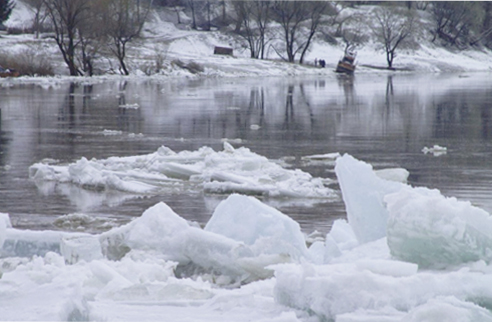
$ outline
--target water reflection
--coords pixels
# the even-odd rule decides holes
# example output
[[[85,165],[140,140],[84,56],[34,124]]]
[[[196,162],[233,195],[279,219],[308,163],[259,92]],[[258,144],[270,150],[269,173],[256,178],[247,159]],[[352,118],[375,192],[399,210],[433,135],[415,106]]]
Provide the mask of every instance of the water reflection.
[[[490,115],[490,109],[492,108],[492,104],[490,103],[485,103],[481,104],[481,112],[482,138],[484,139],[488,139],[492,136],[490,136],[491,132]],[[491,100],[488,100],[488,102],[492,102]],[[490,97],[490,93],[488,96]]]
[[[345,102],[344,106],[347,107],[350,105],[354,105],[355,101],[354,99],[356,96],[354,90],[354,76],[352,75],[342,75],[342,74],[337,76],[338,84],[339,87],[343,89],[343,91],[345,98]],[[323,87],[325,86],[325,82],[323,80],[322,86],[319,87]]]
[[[9,139],[4,131],[3,132],[2,125],[2,110],[0,107],[0,171],[1,173],[4,169],[5,171],[6,161],[5,159],[7,154],[7,149],[9,141]]]
[[[45,158],[57,159],[61,163],[87,158],[102,158],[153,153],[159,146],[165,145],[177,151],[193,150],[206,145],[220,151],[224,137],[269,158],[277,159],[321,177],[335,179],[332,163],[302,163],[302,156],[335,152],[348,153],[372,163],[375,167],[404,167],[410,170],[412,184],[438,188],[449,194],[466,197],[487,209],[492,209],[488,179],[492,178],[491,151],[491,81],[487,75],[465,80],[456,76],[357,75],[353,77],[339,76],[310,79],[264,79],[144,80],[120,80],[88,83],[64,82],[48,87],[32,84],[0,88],[0,167],[11,163],[13,171],[0,170],[0,211],[21,217],[43,214],[56,216],[79,211],[91,213],[122,214],[129,217],[138,215],[146,208],[160,200],[170,202],[177,212],[201,222],[206,221],[222,196],[209,196],[197,193],[153,197],[110,195],[62,185],[36,185],[28,179],[27,168]],[[264,200],[302,222],[306,230],[327,230],[333,218],[344,217],[343,203],[334,203],[302,201],[287,203],[277,200]],[[422,147],[435,145],[448,146],[450,153],[438,158],[422,154]]]

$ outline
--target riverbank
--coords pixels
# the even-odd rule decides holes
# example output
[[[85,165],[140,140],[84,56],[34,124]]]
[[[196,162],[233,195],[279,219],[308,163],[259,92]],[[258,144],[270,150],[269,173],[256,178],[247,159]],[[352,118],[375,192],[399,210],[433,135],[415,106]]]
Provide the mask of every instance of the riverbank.
[[[345,44],[340,40],[337,44],[325,41],[319,37],[312,44],[303,64],[284,62],[276,52],[283,47],[279,30],[278,37],[273,39],[265,54],[266,60],[249,58],[249,51],[243,39],[227,28],[214,31],[197,31],[184,24],[168,22],[169,14],[163,12],[154,12],[150,20],[145,26],[142,37],[128,44],[126,62],[132,76],[199,77],[247,77],[333,75],[338,61],[343,54]],[[450,47],[446,48],[431,42],[429,33],[424,32],[424,27],[415,37],[413,46],[398,49],[392,70],[388,70],[385,55],[380,43],[370,36],[370,30],[364,31],[368,39],[364,44],[357,46],[356,73],[409,73],[484,72],[492,71],[492,51],[484,48],[478,48],[458,51]],[[32,34],[7,35],[4,31],[0,36],[0,57],[7,56],[33,64],[42,61],[52,66],[55,75],[64,76],[68,75],[68,70],[55,42],[50,34],[41,34],[38,39]],[[110,53],[101,49],[94,61],[96,75],[120,74],[117,61]],[[30,24],[32,14],[22,1],[18,1],[14,11],[6,25],[20,29]],[[232,48],[232,55],[214,55],[215,46]],[[315,67],[315,61],[322,59],[327,63],[325,68]],[[364,6],[356,10],[371,12],[371,6]],[[421,20],[421,24],[427,23],[424,16]]]

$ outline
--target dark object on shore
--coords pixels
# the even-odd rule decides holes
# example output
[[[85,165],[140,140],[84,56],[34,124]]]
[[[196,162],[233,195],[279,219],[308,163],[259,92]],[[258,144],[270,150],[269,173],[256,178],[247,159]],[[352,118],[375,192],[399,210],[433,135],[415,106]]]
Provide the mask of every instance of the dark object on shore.
[[[409,72],[414,71],[414,69],[410,67],[403,67],[399,68],[383,66],[379,66],[363,64],[364,65],[360,65],[360,66],[368,68],[380,70],[399,71],[405,71]]]
[[[10,69],[6,69],[1,66],[0,67],[0,76],[1,78],[12,77],[16,77],[20,76],[19,72],[15,71],[17,70]]]
[[[336,70],[337,73],[341,73],[352,74],[354,73],[356,67],[355,64],[356,52],[349,48],[347,49],[346,49],[343,57],[338,63]]]
[[[224,47],[220,47],[216,46],[214,49],[214,54],[217,55],[224,55],[233,56],[233,50],[232,48]]]

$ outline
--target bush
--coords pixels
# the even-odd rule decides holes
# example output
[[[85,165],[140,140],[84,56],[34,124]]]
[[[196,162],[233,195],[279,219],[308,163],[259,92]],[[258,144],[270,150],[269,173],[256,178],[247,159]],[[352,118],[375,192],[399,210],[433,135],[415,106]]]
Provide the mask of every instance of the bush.
[[[196,74],[200,72],[204,72],[204,67],[201,65],[195,62],[190,62],[186,67],[191,73]]]
[[[5,68],[12,69],[16,70],[20,75],[33,76],[54,76],[54,70],[53,66],[46,56],[46,55],[41,53],[37,50],[33,48],[26,48],[17,54],[7,53],[6,52],[0,53],[0,65]]]
[[[27,28],[26,28],[11,27],[7,28],[7,34],[12,35],[16,35],[32,33],[32,30]]]
[[[202,65],[199,64],[193,61],[187,64],[178,59],[174,60],[171,63],[181,68],[186,69],[190,71],[190,73],[195,74],[201,73],[205,70]]]
[[[159,49],[156,45],[154,48],[154,55],[150,57],[152,61],[153,62],[149,61],[139,66],[139,69],[143,72],[148,76],[161,73],[165,68],[165,63],[167,51],[167,48],[164,50]]]
[[[187,64],[179,60],[173,60],[172,64],[176,65],[181,68],[189,70],[192,74],[196,74],[204,71],[204,67],[201,65],[193,61]]]

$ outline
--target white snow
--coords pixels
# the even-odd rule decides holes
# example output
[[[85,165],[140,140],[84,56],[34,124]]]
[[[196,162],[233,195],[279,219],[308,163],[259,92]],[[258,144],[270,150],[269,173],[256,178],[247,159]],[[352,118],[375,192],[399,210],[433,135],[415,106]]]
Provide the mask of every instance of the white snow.
[[[133,76],[146,77],[150,70],[154,70],[158,60],[162,60],[158,76],[181,77],[237,77],[321,75],[334,75],[335,66],[343,52],[345,45],[341,39],[334,45],[317,36],[305,58],[306,65],[293,64],[284,62],[272,47],[283,48],[282,37],[271,37],[265,60],[250,59],[244,39],[224,32],[216,31],[205,32],[179,27],[170,22],[163,20],[156,11],[145,25],[143,39],[129,43],[127,53],[127,64]],[[414,72],[436,73],[443,72],[490,72],[492,68],[492,56],[489,50],[484,48],[456,51],[451,48],[445,48],[431,42],[432,36],[428,32],[416,33],[415,48],[399,48],[393,67]],[[24,35],[1,35],[0,40],[0,48],[8,48],[10,53],[25,55],[28,51],[47,58],[54,66],[57,74],[66,75],[68,71],[54,41],[48,37],[34,38],[34,34]],[[390,71],[370,68],[366,66],[386,67],[385,53],[374,38],[369,27],[358,31],[371,40],[357,47],[357,73],[394,73]],[[23,1],[16,1],[17,4],[9,20],[5,22],[6,27],[23,29],[31,27],[34,13]],[[370,24],[375,18],[372,6],[362,6],[356,9],[345,8],[344,15],[351,12],[363,18]],[[96,62],[96,67],[105,70],[115,69],[118,64],[113,57],[107,57]],[[233,47],[234,57],[214,55],[213,50],[215,46]],[[324,59],[327,63],[327,68],[314,68],[314,59]],[[199,65],[201,70],[193,73],[185,67],[192,63]],[[421,13],[422,25],[429,30],[428,19]],[[271,32],[276,35],[281,33],[279,25],[271,24],[275,29]],[[122,108],[139,108],[134,104],[123,104]],[[356,28],[350,20],[344,26]]]

